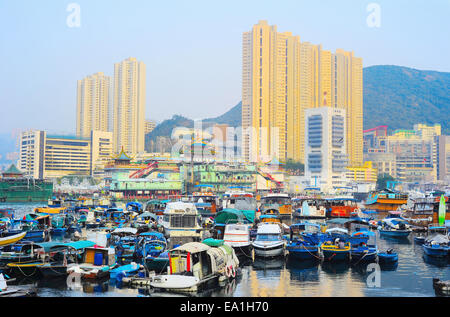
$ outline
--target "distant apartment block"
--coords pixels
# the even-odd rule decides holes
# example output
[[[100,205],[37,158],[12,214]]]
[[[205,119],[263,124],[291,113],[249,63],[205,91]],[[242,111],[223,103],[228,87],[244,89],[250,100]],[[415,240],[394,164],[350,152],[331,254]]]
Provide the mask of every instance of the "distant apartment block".
[[[136,60],[136,58],[129,58],[114,65],[114,90],[112,119],[113,133],[115,152],[119,153],[123,147],[125,152],[134,155],[144,151],[145,147],[145,125],[146,89],[146,67],[144,63]]]
[[[283,162],[289,159],[303,161],[305,149],[305,109],[326,106],[345,109],[346,113],[346,146],[349,156],[349,164],[358,166],[363,163],[363,96],[362,59],[355,57],[353,52],[349,52],[339,49],[334,53],[322,49],[322,46],[300,41],[300,37],[288,32],[278,32],[276,26],[271,26],[265,21],[259,21],[250,31],[243,34],[242,63],[242,127],[249,132],[242,135],[243,156],[248,161],[266,161],[276,157]]]
[[[439,177],[439,162],[444,163],[439,154],[440,153],[439,140],[445,140],[445,138],[438,139],[441,135],[441,126],[438,124],[431,126],[423,124],[416,124],[412,130],[402,129],[395,130],[391,135],[387,135],[387,127],[383,126],[364,131],[364,160],[373,162],[373,166],[378,170],[378,174],[388,174],[400,181],[407,182],[436,181]]]
[[[156,122],[152,120],[145,120],[145,134],[147,134],[151,132],[155,129],[156,125]]]
[[[25,176],[39,179],[50,178],[55,178],[72,175],[83,176],[101,176],[103,172],[103,166],[112,157],[112,132],[92,131],[89,138],[70,136],[63,136],[49,135],[44,131],[28,131],[22,133],[20,139],[20,150],[18,166]]]
[[[77,81],[77,110],[76,135],[79,137],[89,137],[92,131],[110,131],[111,127],[110,119],[111,115],[110,113],[112,98],[112,82],[110,77],[100,72]]]

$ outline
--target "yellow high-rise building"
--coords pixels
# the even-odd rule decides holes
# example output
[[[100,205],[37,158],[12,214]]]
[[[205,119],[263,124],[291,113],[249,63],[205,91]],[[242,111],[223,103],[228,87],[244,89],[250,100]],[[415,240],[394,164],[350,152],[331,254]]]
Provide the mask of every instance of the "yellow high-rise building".
[[[332,59],[332,100],[332,106],[346,108],[347,118],[347,149],[349,157],[349,166],[360,166],[363,162],[363,67],[362,58],[355,57],[353,52],[347,52],[341,49],[337,49]]]
[[[253,27],[252,31],[244,33],[243,42],[243,100],[242,123],[243,128],[253,127],[252,134],[247,137],[244,133],[243,140],[244,157],[248,160],[255,161],[268,161],[275,157],[284,160],[294,152],[296,139],[294,126],[300,97],[299,93],[300,75],[300,38],[288,32],[280,33],[276,31],[276,26],[269,26],[266,21],[262,21]]]
[[[305,109],[326,106],[344,108],[347,114],[346,122],[348,129],[346,139],[350,165],[361,166],[363,161],[362,74],[362,59],[354,57],[353,52],[348,52],[338,49],[334,55],[331,51],[323,50],[321,45],[314,45],[308,42],[301,43],[299,36],[293,36],[290,32],[278,33],[276,26],[269,26],[266,21],[259,21],[250,31],[243,33],[242,111],[242,130],[250,129],[251,133],[243,133],[242,140],[243,156],[248,161],[267,161],[276,156],[281,162],[291,158],[297,161],[304,161],[305,117]]]
[[[106,76],[101,72],[100,72],[77,81],[77,117],[76,136],[85,138],[90,137],[91,131],[102,131],[106,132],[110,130],[109,121],[110,115],[109,111],[112,97],[111,80],[110,76]]]
[[[119,153],[123,147],[124,151],[132,155],[134,155],[144,151],[145,143],[145,109],[146,105],[145,101],[146,95],[145,89],[146,81],[146,67],[144,63],[136,60],[136,58],[129,58],[121,62],[115,64],[114,71],[114,78],[113,125],[112,123],[115,153]]]

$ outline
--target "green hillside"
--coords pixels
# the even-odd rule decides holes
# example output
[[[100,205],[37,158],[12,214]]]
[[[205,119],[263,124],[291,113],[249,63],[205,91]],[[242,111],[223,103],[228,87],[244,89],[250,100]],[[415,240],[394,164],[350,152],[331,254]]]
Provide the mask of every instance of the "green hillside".
[[[450,73],[417,70],[405,67],[393,66],[373,66],[364,68],[364,130],[380,125],[388,125],[389,130],[401,129],[412,129],[414,124],[419,123],[433,124],[440,123],[444,134],[450,134]]]
[[[364,81],[364,129],[369,129],[381,125],[388,125],[390,131],[397,129],[412,129],[414,124],[419,123],[434,124],[441,123],[443,134],[450,134],[450,73],[418,70],[405,67],[384,65],[367,67],[363,69]],[[155,141],[158,136],[170,137],[173,127],[193,127],[193,120],[176,114],[172,119],[166,120],[157,126],[151,133],[146,135],[146,144],[151,140]],[[203,123],[204,129],[215,123],[236,127],[241,125],[241,119],[242,103],[240,102],[220,117],[204,119]]]

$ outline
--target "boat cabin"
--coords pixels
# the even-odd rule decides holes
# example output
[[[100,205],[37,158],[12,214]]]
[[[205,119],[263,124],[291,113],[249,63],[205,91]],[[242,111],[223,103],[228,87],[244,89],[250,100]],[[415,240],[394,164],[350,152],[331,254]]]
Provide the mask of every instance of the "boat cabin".
[[[166,237],[169,237],[171,245],[187,243],[188,242],[200,241],[202,234],[201,235],[202,229],[199,214],[197,208],[193,203],[179,202],[173,202],[167,204],[162,218],[159,219],[159,223],[164,229]]]
[[[217,211],[218,201],[217,197],[214,193],[210,192],[194,192],[192,195],[192,200],[201,214],[208,215],[214,215]]]
[[[269,194],[261,198],[260,211],[262,215],[270,215],[291,216],[292,214],[292,200],[288,194],[277,193],[279,194]]]
[[[331,218],[346,218],[355,217],[359,215],[360,210],[357,204],[357,200],[353,198],[331,198],[326,200],[327,212]]]

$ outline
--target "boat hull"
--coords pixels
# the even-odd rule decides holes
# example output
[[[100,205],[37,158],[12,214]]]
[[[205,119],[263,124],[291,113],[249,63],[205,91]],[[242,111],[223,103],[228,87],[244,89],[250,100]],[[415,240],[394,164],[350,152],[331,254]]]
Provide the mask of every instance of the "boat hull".
[[[447,257],[447,256],[449,253],[449,247],[433,247],[428,245],[424,245],[422,246],[425,254],[431,257]]]
[[[319,258],[319,248],[317,247],[306,247],[296,246],[290,247],[289,245],[286,249],[288,252],[289,258],[300,260],[314,260]]]
[[[377,256],[377,252],[375,251],[362,252],[356,251],[358,252],[351,252],[351,260],[354,262],[372,262],[376,260]]]
[[[399,255],[395,254],[379,253],[378,256],[378,260],[380,264],[385,264],[394,263],[398,261],[398,256]]]
[[[170,263],[168,258],[149,257],[145,259],[145,264],[146,268],[150,271],[154,271],[158,273],[166,272],[168,267]]]
[[[397,230],[393,231],[387,230],[382,230],[380,229],[379,231],[380,235],[387,236],[385,237],[400,238],[406,238],[410,235],[411,231],[409,230]]]
[[[41,275],[45,278],[53,278],[64,277],[68,275],[67,270],[67,266],[62,265],[58,265],[48,266],[45,265],[38,268],[40,272]]]
[[[280,243],[281,244],[273,245],[263,245],[253,244],[253,248],[254,250],[255,256],[262,257],[276,257],[283,256],[284,254],[284,244]]]

